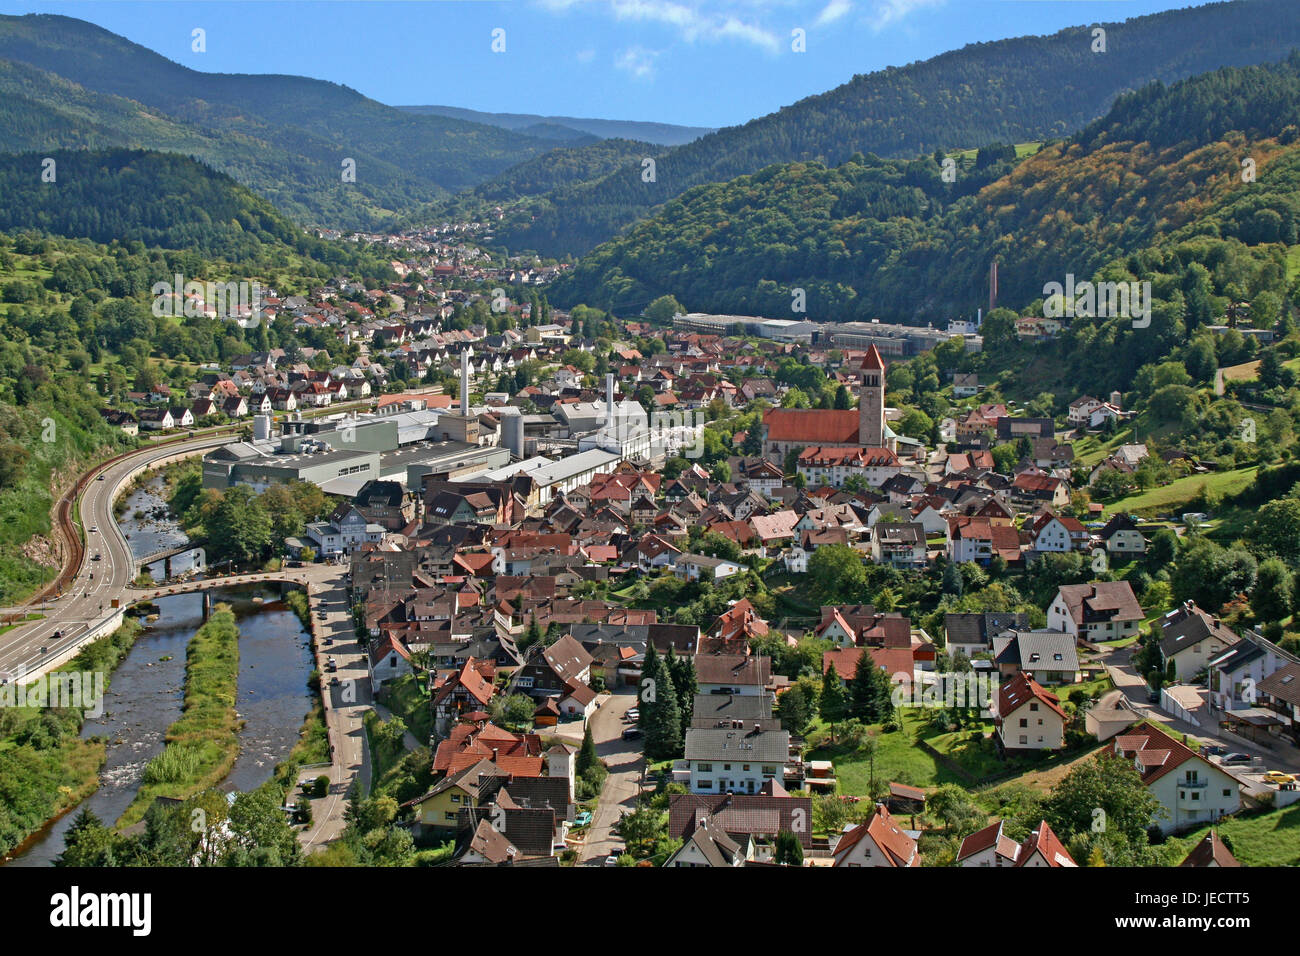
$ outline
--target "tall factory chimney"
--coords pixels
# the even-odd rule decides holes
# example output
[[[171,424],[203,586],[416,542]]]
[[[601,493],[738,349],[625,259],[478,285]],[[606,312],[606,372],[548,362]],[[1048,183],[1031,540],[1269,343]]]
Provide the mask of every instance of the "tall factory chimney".
[[[469,351],[466,347],[461,353],[460,398],[461,414],[466,417],[470,415],[469,392],[469,372],[470,360]]]
[[[615,377],[614,373],[610,372],[606,376],[606,398],[607,410],[606,423],[608,430],[612,432],[615,427],[616,418],[615,413]]]

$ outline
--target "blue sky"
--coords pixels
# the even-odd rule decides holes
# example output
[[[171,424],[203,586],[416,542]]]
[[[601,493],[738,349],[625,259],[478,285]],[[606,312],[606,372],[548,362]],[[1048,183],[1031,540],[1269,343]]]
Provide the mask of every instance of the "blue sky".
[[[444,104],[484,110],[648,120],[705,126],[735,125],[844,82],[853,75],[927,58],[964,45],[1196,5],[1198,0],[404,0],[145,0],[81,0],[77,2],[0,1],[0,13],[44,12],[84,18],[195,69],[212,72],[290,73],[337,81],[389,104]],[[205,29],[207,52],[191,51],[191,30]],[[794,29],[806,31],[806,53],[791,51]],[[505,30],[505,52],[492,52],[492,30]]]

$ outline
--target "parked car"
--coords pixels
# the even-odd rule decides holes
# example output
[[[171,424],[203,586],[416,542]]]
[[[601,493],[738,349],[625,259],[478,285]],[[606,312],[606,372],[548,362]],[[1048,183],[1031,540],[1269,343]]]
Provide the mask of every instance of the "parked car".
[[[336,675],[331,678],[330,683],[331,686],[339,686],[341,682],[337,675]]]
[[[634,722],[639,720],[639,710],[636,708],[630,708],[625,714],[623,718],[624,722]]]
[[[582,811],[575,816],[574,823],[575,827],[581,827],[589,825],[592,819],[592,814],[588,811]]]
[[[622,854],[611,854],[607,856],[604,862],[604,866],[618,866],[618,861],[621,855]]]
[[[334,658],[331,657],[327,659],[327,671],[333,672],[337,671],[337,663]]]
[[[1220,745],[1204,744],[1201,747],[1201,754],[1207,756],[1214,756],[1226,754],[1226,748]]]
[[[1263,775],[1263,780],[1269,783],[1280,785],[1295,783],[1297,778],[1294,775],[1280,771],[1272,770]]]
[[[1246,765],[1251,763],[1253,759],[1250,755],[1235,752],[1229,753],[1223,756],[1221,763],[1225,765]]]
[[[638,728],[627,728],[622,733],[622,740],[633,740],[640,739],[643,735],[643,731]]]

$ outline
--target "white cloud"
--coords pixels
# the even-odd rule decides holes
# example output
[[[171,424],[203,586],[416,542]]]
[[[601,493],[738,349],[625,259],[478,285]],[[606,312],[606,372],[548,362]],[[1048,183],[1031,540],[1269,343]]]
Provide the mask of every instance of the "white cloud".
[[[541,8],[554,12],[564,12],[576,9],[604,10],[620,21],[658,24],[673,29],[687,43],[739,41],[771,53],[777,53],[781,45],[777,30],[766,26],[755,16],[768,6],[788,6],[788,0],[750,0],[746,2],[697,0],[535,0]]]
[[[629,73],[634,79],[647,80],[653,79],[655,72],[655,61],[659,55],[658,51],[649,50],[639,46],[626,48],[615,60],[616,67]]]
[[[915,12],[921,9],[943,5],[947,0],[877,0],[869,23],[873,31],[878,32],[892,25],[905,19]]]
[[[820,13],[814,23],[816,27],[824,26],[839,20],[851,12],[853,7],[851,0],[831,0]]]

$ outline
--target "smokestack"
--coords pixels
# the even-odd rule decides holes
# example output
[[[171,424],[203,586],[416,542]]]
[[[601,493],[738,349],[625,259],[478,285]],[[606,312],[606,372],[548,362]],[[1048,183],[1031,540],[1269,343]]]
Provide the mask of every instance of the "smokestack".
[[[460,395],[461,415],[469,417],[469,350],[467,348],[462,351],[461,356]]]
[[[612,432],[615,426],[615,413],[614,409],[615,395],[615,373],[609,372],[606,376],[607,428]]]

